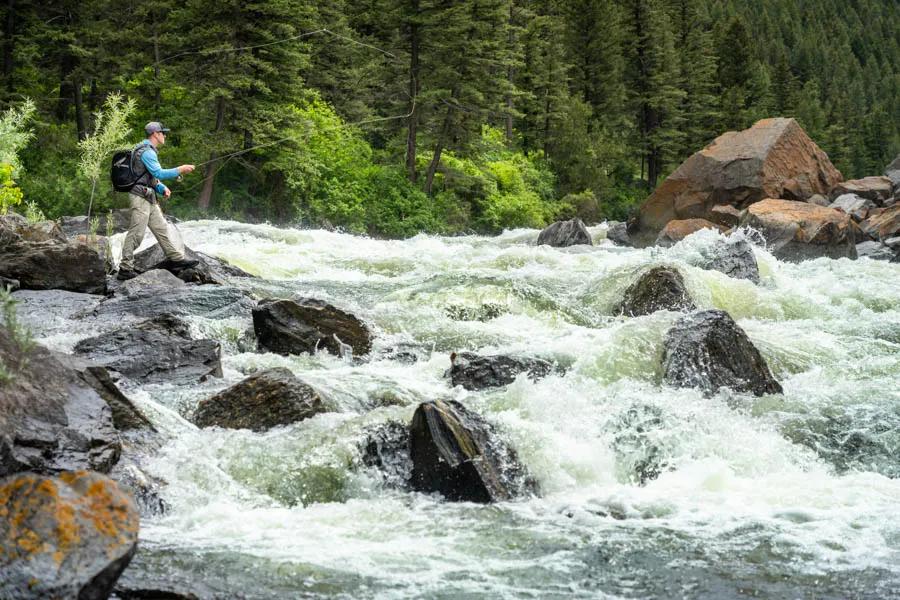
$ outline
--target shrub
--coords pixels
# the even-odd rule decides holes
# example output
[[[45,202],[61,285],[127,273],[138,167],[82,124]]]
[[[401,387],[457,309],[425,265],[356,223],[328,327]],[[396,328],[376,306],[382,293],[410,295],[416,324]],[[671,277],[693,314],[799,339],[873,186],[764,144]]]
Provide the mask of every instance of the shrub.
[[[10,208],[21,203],[23,195],[21,190],[17,187],[15,181],[12,180],[13,166],[7,162],[0,164],[0,215],[6,214]]]

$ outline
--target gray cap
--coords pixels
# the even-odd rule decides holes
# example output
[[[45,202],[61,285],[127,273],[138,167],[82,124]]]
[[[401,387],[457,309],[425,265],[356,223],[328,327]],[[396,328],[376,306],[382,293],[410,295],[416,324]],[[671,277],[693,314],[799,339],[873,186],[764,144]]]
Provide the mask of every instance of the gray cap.
[[[148,136],[156,132],[169,133],[170,129],[163,126],[162,123],[153,121],[148,123],[145,127],[145,131]]]

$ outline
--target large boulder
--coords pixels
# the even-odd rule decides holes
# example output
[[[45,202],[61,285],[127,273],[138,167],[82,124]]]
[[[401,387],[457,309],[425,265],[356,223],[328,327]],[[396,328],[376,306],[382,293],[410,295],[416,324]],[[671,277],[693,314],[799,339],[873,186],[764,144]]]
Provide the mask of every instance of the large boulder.
[[[677,219],[701,218],[716,222],[711,210],[718,205],[729,205],[741,209],[766,198],[781,198],[805,200],[815,194],[827,194],[843,178],[827,156],[807,135],[793,118],[774,118],[759,121],[751,128],[738,132],[728,132],[720,136],[709,145],[686,160],[654,191],[641,207],[639,217],[639,233],[651,240],[670,221]]]
[[[210,376],[222,377],[219,341],[207,339],[196,340],[191,337],[188,324],[180,319],[170,315],[163,315],[132,326],[128,326],[80,341],[74,348],[75,353],[87,357],[96,364],[116,371],[136,381],[145,382],[160,382],[193,383],[206,380]]]
[[[839,195],[828,207],[839,210],[851,216],[855,222],[859,223],[866,218],[870,210],[876,207],[876,203],[867,198],[851,193]]]
[[[759,283],[760,278],[758,264],[751,245],[746,239],[730,237],[725,240],[718,241],[710,247],[703,251],[703,259],[698,266],[705,269],[719,271],[733,278],[750,280],[754,283]]]
[[[885,202],[891,199],[893,195],[892,182],[890,178],[886,176],[872,176],[860,179],[844,181],[836,185],[831,191],[830,198],[836,199],[845,194],[852,194],[870,200],[879,206],[883,206]]]
[[[900,154],[886,167],[884,175],[891,181],[895,199],[900,193]]]
[[[160,269],[155,269],[142,273],[132,279],[123,282],[119,287],[118,293],[127,296],[157,293],[162,290],[167,290],[170,288],[185,287],[185,282],[166,270]]]
[[[485,503],[512,499],[523,494],[536,493],[537,486],[517,457],[516,452],[498,437],[491,426],[479,415],[455,401],[439,401],[421,403],[414,414],[410,428],[410,453],[412,461],[411,486],[418,491],[439,493],[449,500]]]
[[[69,598],[83,600],[98,600],[107,598],[119,576],[128,564],[136,551],[139,531],[139,515],[133,500],[119,489],[112,480],[98,473],[80,471],[64,473],[55,478],[33,474],[20,474],[0,481],[0,597],[11,599]]]
[[[471,391],[503,386],[513,382],[520,373],[527,373],[530,379],[534,380],[547,376],[552,370],[554,365],[543,359],[528,357],[516,357],[503,355],[481,356],[469,352],[451,353],[451,366],[449,373],[453,386],[460,386]]]
[[[340,356],[350,350],[354,356],[366,355],[371,350],[373,335],[367,326],[357,317],[320,300],[306,298],[297,300],[269,299],[260,301],[252,313],[254,328],[260,349],[282,354],[314,353],[319,347]]]
[[[49,289],[56,289],[97,294],[105,294],[107,286],[105,257],[94,248],[84,244],[74,243],[62,243],[54,241],[38,242],[28,242],[20,239],[0,246],[0,276],[18,280],[22,289],[44,290]]]
[[[227,284],[229,277],[255,277],[223,260],[193,250],[185,246],[184,250],[185,258],[192,260],[197,260],[199,264],[194,267],[177,270],[176,276],[187,282],[222,285]],[[158,243],[134,255],[134,263],[136,272],[144,272],[156,269],[167,269],[167,262],[163,251]]]
[[[625,291],[623,299],[616,312],[630,316],[639,316],[651,314],[660,310],[680,311],[693,309],[695,305],[686,287],[682,276],[675,268],[660,266],[655,267],[644,273],[630,286]]]
[[[208,285],[188,285],[180,286],[176,284],[171,287],[148,287],[125,294],[128,289],[125,285],[120,285],[119,289],[122,293],[99,304],[93,311],[94,316],[122,316],[151,317],[167,314],[178,316],[202,316],[208,318],[223,318],[237,316],[247,316],[256,305],[246,292],[230,286]],[[129,283],[139,278],[124,283]]]
[[[121,447],[110,406],[82,375],[62,362],[62,358],[28,340],[22,332],[0,327],[0,361],[6,374],[0,389],[0,476],[27,470],[46,473],[83,469],[108,472],[119,458]]]
[[[287,368],[277,367],[257,373],[211,397],[200,402],[194,414],[193,422],[200,427],[215,426],[234,429],[249,429],[255,431],[264,431],[277,426],[286,425],[306,419],[327,410],[318,392],[298,378]]]
[[[855,244],[861,236],[859,228],[845,212],[796,201],[767,199],[750,206],[741,224],[756,230],[764,236],[769,250],[779,259],[796,262],[820,257],[839,258],[856,258]]]
[[[560,221],[552,224],[540,232],[537,241],[537,245],[547,245],[555,247],[566,247],[574,245],[591,245],[592,241],[590,235],[581,219],[577,218],[566,221]]]
[[[862,231],[869,237],[876,240],[884,241],[900,234],[900,203],[885,209],[879,209],[873,210],[867,219],[859,224]]]
[[[749,392],[757,396],[782,392],[782,387],[773,377],[765,360],[743,331],[726,312],[714,309],[700,311],[681,317],[666,334],[663,353],[663,377],[665,382],[674,386],[699,388],[709,395],[724,387],[739,392]]]
[[[655,246],[670,247],[674,245],[695,232],[705,229],[712,229],[725,233],[729,228],[725,226],[716,224],[705,219],[695,218],[682,220],[675,220],[668,222],[658,235],[655,242]]]
[[[607,239],[617,246],[633,247],[633,244],[629,236],[628,227],[627,223],[623,222],[611,222],[607,230]]]

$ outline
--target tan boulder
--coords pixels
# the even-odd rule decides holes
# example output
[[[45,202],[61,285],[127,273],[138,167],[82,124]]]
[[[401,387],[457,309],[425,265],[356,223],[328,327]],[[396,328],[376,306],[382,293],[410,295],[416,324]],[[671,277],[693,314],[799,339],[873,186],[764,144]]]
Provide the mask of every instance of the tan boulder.
[[[724,233],[730,229],[722,225],[718,225],[705,219],[695,218],[694,219],[676,220],[670,221],[659,234],[654,245],[666,247],[671,246],[692,234],[703,229],[714,229]]]
[[[750,227],[762,233],[767,243],[767,247],[777,258],[793,262],[822,257],[837,258],[856,258],[855,243],[863,235],[850,216],[836,209],[818,206],[804,202],[776,199],[766,199],[750,205],[740,225]]]
[[[784,198],[803,201],[816,194],[827,195],[842,179],[842,175],[832,164],[825,153],[812,141],[793,118],[774,118],[759,121],[751,128],[738,132],[728,132],[720,136],[709,145],[686,160],[660,185],[641,207],[639,217],[639,229],[645,240],[658,232],[671,220],[697,218],[717,221],[711,210],[718,205],[728,205],[741,209],[766,198]]]
[[[872,210],[867,219],[860,224],[860,227],[865,234],[871,238],[883,241],[896,236],[900,234],[900,204],[895,204],[889,208]]]
[[[845,181],[838,184],[831,190],[830,196],[833,200],[845,194],[853,194],[862,198],[870,200],[881,206],[892,197],[892,180],[885,176],[871,176],[860,179]]]

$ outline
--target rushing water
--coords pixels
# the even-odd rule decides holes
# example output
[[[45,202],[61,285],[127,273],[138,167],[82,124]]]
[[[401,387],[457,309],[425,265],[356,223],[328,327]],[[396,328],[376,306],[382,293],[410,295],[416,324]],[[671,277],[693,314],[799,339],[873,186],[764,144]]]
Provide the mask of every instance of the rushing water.
[[[695,267],[719,234],[702,231],[671,249],[626,250],[606,242],[604,225],[591,229],[596,246],[561,249],[534,246],[538,231],[516,229],[497,237],[417,237],[404,241],[381,241],[334,233],[202,220],[179,225],[188,246],[217,255],[263,279],[232,281],[260,297],[310,296],[327,300],[366,319],[378,335],[370,360],[360,361],[325,355],[286,357],[249,351],[250,318],[191,319],[196,334],[222,340],[225,378],[190,387],[146,386],[127,390],[170,439],[147,469],[169,483],[162,494],[171,511],[142,523],[140,551],[125,577],[144,583],[158,579],[221,598],[364,597],[403,598],[900,598],[900,264],[824,259],[797,264],[782,263],[757,246],[762,281],[759,285]],[[366,427],[391,420],[409,422],[417,403],[436,398],[455,398],[488,418],[517,451],[542,488],[542,497],[493,505],[443,502],[439,497],[396,491],[359,461]],[[725,309],[735,318],[765,357],[785,393],[758,398],[723,391],[715,396],[660,385],[661,340],[679,314],[664,312],[637,318],[616,317],[613,306],[642,271],[661,263],[678,267],[699,307]],[[188,420],[197,402],[258,369],[283,365],[320,390],[333,412],[264,433],[195,428]],[[566,370],[535,383],[522,376],[506,388],[477,392],[451,388],[444,375],[451,351],[537,355],[555,360]],[[37,333],[46,343],[65,349],[93,332],[58,323]],[[650,452],[664,466],[660,477],[640,485],[634,469]],[[389,358],[400,347],[420,356],[412,365]]]

